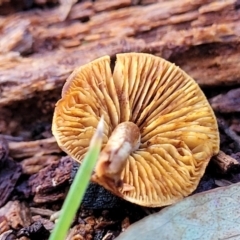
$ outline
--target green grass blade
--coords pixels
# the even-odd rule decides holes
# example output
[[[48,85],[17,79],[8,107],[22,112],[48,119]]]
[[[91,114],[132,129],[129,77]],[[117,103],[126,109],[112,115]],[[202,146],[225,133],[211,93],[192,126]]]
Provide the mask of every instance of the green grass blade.
[[[65,240],[68,230],[69,229],[77,211],[80,205],[89,183],[91,176],[93,170],[95,165],[98,158],[99,153],[101,149],[103,135],[104,125],[104,121],[102,117],[99,123],[96,131],[94,135],[91,140],[90,144],[89,149],[78,171],[70,188],[61,210],[60,217],[56,224],[55,228],[53,230],[49,239],[52,240]]]

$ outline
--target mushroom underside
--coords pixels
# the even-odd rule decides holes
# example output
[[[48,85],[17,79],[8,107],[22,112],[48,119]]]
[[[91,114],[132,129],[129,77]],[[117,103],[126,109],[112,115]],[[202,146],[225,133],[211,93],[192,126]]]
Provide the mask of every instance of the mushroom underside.
[[[118,54],[113,73],[110,67],[110,58],[106,56],[98,59],[75,70],[66,82],[62,93],[62,97],[56,105],[53,121],[53,132],[60,147],[76,160],[81,162],[88,148],[92,136],[102,115],[104,116],[104,134],[102,151],[105,161],[100,159],[96,167],[97,176],[92,179],[122,198],[140,205],[152,207],[168,205],[173,203],[193,192],[197,186],[211,157],[219,152],[219,135],[215,116],[205,96],[195,81],[182,70],[166,60],[149,54],[137,53]],[[122,150],[121,131],[116,134],[114,130],[119,126],[130,122],[137,126],[140,134],[140,143],[137,149],[132,147],[127,156],[122,159],[123,164],[119,164],[119,157],[108,157],[115,151]],[[122,181],[122,185],[112,184],[113,177],[116,181],[116,174],[111,176],[111,172],[118,172],[117,177]],[[123,130],[127,138],[137,131],[130,127],[129,131]],[[115,133],[116,146],[110,148],[106,147],[112,142]],[[107,158],[105,152],[111,152]]]

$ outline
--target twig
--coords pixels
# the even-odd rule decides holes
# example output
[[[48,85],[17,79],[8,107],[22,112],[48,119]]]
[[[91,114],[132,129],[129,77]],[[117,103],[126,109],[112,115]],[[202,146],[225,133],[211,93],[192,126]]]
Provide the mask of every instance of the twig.
[[[54,212],[52,210],[39,208],[31,207],[30,210],[33,215],[38,215],[45,216],[49,217],[53,215]]]
[[[238,161],[230,156],[221,151],[217,154],[217,155],[213,157],[213,161],[219,168],[221,172],[221,173],[226,174],[230,171],[233,170],[240,169],[240,165]]]

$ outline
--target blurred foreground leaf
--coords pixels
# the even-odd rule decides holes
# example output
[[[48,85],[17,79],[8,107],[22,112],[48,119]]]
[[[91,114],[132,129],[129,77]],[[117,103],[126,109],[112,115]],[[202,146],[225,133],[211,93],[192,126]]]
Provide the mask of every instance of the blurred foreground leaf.
[[[226,187],[223,187],[191,196],[174,205],[167,207],[159,212],[151,215],[130,226],[127,230],[120,235],[116,240],[125,240],[129,239],[133,240],[137,239],[146,240],[160,239],[169,240],[177,239],[186,240],[205,240],[240,239],[240,230],[239,226],[240,222],[240,182]]]
[[[79,169],[70,188],[61,210],[60,217],[54,228],[52,234],[51,232],[50,240],[62,240],[66,238],[67,232],[79,207],[88,186],[90,181],[90,179],[100,151],[102,143],[104,127],[104,121],[103,116],[99,122],[99,123],[95,133],[92,138],[90,144],[89,149],[84,158],[80,168]]]

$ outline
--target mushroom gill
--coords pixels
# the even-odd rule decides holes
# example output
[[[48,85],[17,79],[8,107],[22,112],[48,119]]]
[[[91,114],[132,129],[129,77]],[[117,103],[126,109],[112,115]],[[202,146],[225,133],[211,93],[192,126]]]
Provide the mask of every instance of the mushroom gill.
[[[76,69],[67,80],[62,91],[62,98],[57,102],[54,114],[52,130],[60,147],[75,160],[81,162],[87,150],[92,136],[102,115],[104,115],[104,136],[102,150],[92,180],[100,184],[120,197],[137,204],[150,207],[157,207],[171,204],[192,193],[196,188],[211,157],[219,152],[219,134],[215,116],[206,98],[196,82],[182,70],[173,64],[159,57],[142,53],[118,54],[113,73],[110,67],[110,56],[102,57]]]

